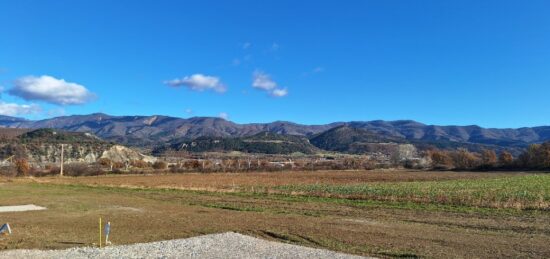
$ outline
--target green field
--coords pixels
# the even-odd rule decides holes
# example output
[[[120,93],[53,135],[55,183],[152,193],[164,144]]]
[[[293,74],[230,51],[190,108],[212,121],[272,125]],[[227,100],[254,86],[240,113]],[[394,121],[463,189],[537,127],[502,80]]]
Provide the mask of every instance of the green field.
[[[376,183],[345,185],[314,184],[310,185],[286,185],[272,188],[286,194],[326,197],[334,197],[363,200],[398,201],[410,201],[420,203],[425,203],[496,208],[539,209],[546,210],[550,209],[550,174],[545,174],[470,180],[414,182],[386,183]]]

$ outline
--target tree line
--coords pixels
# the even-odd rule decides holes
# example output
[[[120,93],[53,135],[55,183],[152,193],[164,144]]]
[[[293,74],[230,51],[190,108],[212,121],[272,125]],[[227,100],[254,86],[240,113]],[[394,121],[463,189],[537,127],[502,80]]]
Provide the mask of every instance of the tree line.
[[[550,169],[550,142],[546,142],[541,144],[531,144],[520,156],[514,157],[509,151],[503,151],[498,154],[493,150],[485,149],[480,152],[470,152],[465,149],[459,149],[451,151],[447,151],[434,149],[427,151],[427,155],[431,161],[432,169],[450,170],[454,169],[459,170],[489,170],[493,169],[512,170],[543,170]]]
[[[175,162],[169,163],[160,159],[154,163],[146,162],[142,160],[133,160],[125,162],[117,162],[104,158],[99,159],[94,163],[64,163],[64,175],[71,176],[87,176],[114,173],[124,173],[137,174],[170,172],[174,173],[197,172],[241,172],[264,171],[294,171],[337,170],[368,170],[380,168],[396,168],[401,167],[428,170],[550,170],[550,142],[545,143],[530,145],[523,153],[516,157],[506,150],[497,154],[494,150],[485,149],[480,152],[471,152],[466,149],[447,150],[431,149],[423,152],[422,156],[416,159],[397,159],[393,158],[382,162],[376,158],[368,156],[346,156],[322,158],[312,156],[299,158],[279,157],[244,156],[236,157],[212,157],[185,159],[180,159]],[[42,167],[34,166],[23,156],[14,156],[12,164],[0,166],[0,175],[9,176],[42,176],[59,174],[60,168],[58,164],[48,164]]]

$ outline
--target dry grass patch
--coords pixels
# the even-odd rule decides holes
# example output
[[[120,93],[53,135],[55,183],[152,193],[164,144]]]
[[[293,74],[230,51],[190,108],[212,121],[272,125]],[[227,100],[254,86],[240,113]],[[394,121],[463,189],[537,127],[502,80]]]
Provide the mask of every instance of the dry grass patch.
[[[267,187],[298,184],[314,184],[345,185],[378,182],[440,181],[462,179],[478,179],[517,175],[522,173],[514,173],[492,172],[488,173],[458,172],[413,171],[391,170],[374,170],[372,171],[315,171],[252,173],[196,173],[153,175],[117,175],[82,177],[47,177],[35,179],[36,181],[54,183],[95,185],[100,186],[138,187],[145,188],[173,188],[193,190],[230,190],[251,187]]]

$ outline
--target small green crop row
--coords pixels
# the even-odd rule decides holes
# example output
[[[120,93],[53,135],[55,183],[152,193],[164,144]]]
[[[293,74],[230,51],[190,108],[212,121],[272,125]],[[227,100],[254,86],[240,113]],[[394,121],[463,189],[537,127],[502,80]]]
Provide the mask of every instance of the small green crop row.
[[[325,197],[335,197],[353,199],[366,199],[390,201],[408,201],[424,203],[499,208],[535,209],[550,210],[550,174],[542,174],[540,175],[529,175],[509,177],[468,180],[463,180],[420,182],[380,183],[357,184],[351,185],[328,185],[324,184],[306,185],[289,185],[273,187],[275,191],[287,194],[306,195]]]

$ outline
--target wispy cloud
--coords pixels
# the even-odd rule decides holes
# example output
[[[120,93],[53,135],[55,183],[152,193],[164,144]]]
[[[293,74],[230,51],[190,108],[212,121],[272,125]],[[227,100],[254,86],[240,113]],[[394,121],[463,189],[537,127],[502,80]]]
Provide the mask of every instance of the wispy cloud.
[[[249,42],[246,42],[242,44],[242,49],[246,50],[247,49],[248,49],[253,45]]]
[[[164,80],[164,84],[174,87],[184,86],[191,90],[198,91],[212,90],[220,93],[224,93],[227,89],[226,85],[221,82],[220,78],[214,76],[210,76],[201,74],[194,74],[190,76],[186,76],[180,79],[176,79],[165,81]]]
[[[229,119],[229,117],[228,113],[224,112],[222,112],[218,114],[218,117],[222,119],[227,120]]]
[[[46,75],[38,77],[32,76],[28,76],[17,79],[14,83],[14,87],[9,90],[9,94],[20,97],[26,100],[37,100],[59,105],[69,105],[84,104],[95,99],[96,95],[91,92],[84,86],[76,83],[68,82],[63,79],[59,79]]]
[[[283,97],[287,95],[288,94],[288,90],[285,88],[283,89],[275,89],[269,93],[271,94],[271,95],[275,97]]]
[[[41,107],[35,104],[29,104],[31,105],[24,104],[8,103],[0,101],[0,115],[15,116],[23,115],[36,114],[41,112],[42,111]]]
[[[188,115],[192,115],[194,112],[192,109],[188,108],[183,111]]]
[[[258,70],[253,73],[253,80],[252,84],[253,88],[254,88],[265,91],[270,95],[274,97],[283,97],[287,95],[289,91],[285,88],[281,88],[277,86],[279,85],[272,79],[270,75],[262,71]]]

